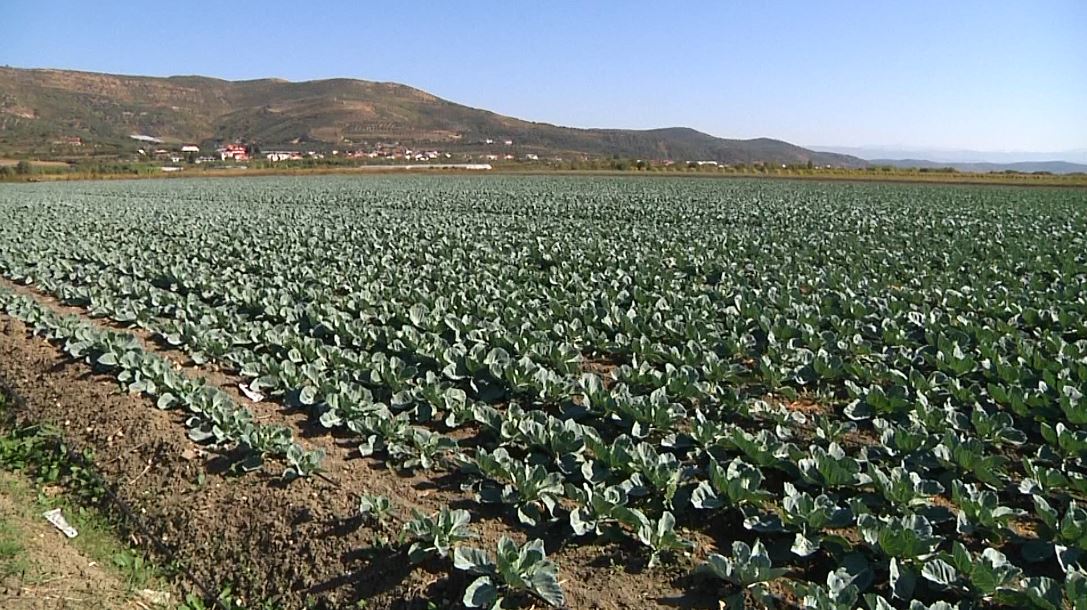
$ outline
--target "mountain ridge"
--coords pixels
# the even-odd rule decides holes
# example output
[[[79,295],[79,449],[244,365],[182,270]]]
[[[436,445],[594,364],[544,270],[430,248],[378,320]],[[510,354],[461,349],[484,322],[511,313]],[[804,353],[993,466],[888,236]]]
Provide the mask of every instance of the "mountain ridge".
[[[714,161],[731,164],[779,163],[863,167],[868,163],[851,155],[817,152],[773,138],[735,139],[720,138],[684,126],[641,130],[568,127],[519,119],[453,102],[404,84],[344,78],[298,81],[268,78],[233,81],[200,75],[150,76],[120,75],[46,68],[25,69],[0,66],[0,154],[57,154],[78,145],[80,153],[116,154],[132,148],[131,133],[153,135],[171,144],[196,143],[205,146],[218,142],[246,141],[269,147],[302,145],[317,149],[346,148],[386,141],[456,152],[491,150],[557,156],[617,157],[677,161]]]
[[[935,161],[909,158],[911,159],[868,159],[870,164],[876,166],[890,166],[898,168],[939,169],[950,167],[958,171],[982,173],[1013,171],[1023,173],[1043,172],[1057,174],[1087,173],[1087,165],[1059,160],[1010,162],[1006,163],[994,162],[975,162]]]
[[[1087,149],[1043,150],[981,150],[900,146],[891,145],[877,146],[839,146],[812,144],[802,145],[812,150],[845,154],[871,161],[876,160],[895,160],[899,161],[920,160],[947,165],[954,163],[970,164],[981,163],[989,163],[1001,165],[1031,162],[1064,162],[1087,166]]]

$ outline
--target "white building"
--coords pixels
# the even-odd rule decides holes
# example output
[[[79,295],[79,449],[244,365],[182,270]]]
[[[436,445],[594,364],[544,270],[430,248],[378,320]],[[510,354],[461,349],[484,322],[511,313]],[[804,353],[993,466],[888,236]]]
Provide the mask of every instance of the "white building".
[[[265,154],[266,159],[273,162],[292,160],[298,160],[302,159],[302,155],[297,151],[270,151]]]

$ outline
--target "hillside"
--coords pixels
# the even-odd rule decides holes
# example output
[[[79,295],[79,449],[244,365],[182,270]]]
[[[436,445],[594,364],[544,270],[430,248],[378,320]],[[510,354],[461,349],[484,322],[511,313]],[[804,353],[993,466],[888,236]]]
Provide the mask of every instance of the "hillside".
[[[712,160],[725,163],[774,162],[859,167],[867,163],[850,155],[816,152],[778,140],[763,138],[746,140],[722,139],[686,127],[648,130],[579,129],[521,120],[451,102],[405,85],[347,79],[292,82],[276,79],[229,81],[197,76],[154,77],[126,76],[70,71],[0,67],[0,154],[62,155],[123,152],[134,147],[130,134],[148,134],[174,144],[242,141],[259,143],[263,148],[304,145],[314,149],[349,148],[357,144],[397,141],[420,148],[429,147],[450,151],[478,151],[504,148],[500,142],[511,139],[517,153],[581,155],[680,160]],[[81,145],[63,144],[79,137]],[[488,138],[500,144],[485,145]]]
[[[1031,161],[1004,163],[974,162],[939,162],[916,159],[873,159],[868,162],[877,166],[884,165],[901,168],[936,169],[940,168],[951,167],[959,171],[984,173],[993,172],[1015,171],[1023,173],[1046,172],[1058,174],[1083,173],[1087,172],[1087,165],[1056,160],[1048,161]]]

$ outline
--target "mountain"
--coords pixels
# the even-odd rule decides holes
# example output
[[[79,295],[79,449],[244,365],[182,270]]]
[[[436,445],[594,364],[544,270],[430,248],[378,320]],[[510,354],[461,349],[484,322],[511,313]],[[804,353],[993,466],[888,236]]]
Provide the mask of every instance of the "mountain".
[[[571,128],[517,119],[447,101],[402,84],[345,79],[292,82],[276,79],[229,81],[199,76],[145,77],[58,70],[0,67],[0,154],[116,154],[135,149],[132,133],[156,137],[168,144],[197,143],[206,147],[218,142],[245,141],[265,148],[285,147],[317,149],[348,148],[365,143],[398,142],[417,148],[435,148],[445,151],[480,151],[599,156],[676,160],[710,160],[731,164],[763,162],[861,167],[867,163],[851,155],[817,152],[774,139],[727,140],[686,128],[639,130]],[[512,149],[502,144],[511,139]]]
[[[1073,149],[1055,152],[1023,151],[985,151],[962,149],[934,148],[917,148],[894,146],[861,146],[857,147],[809,145],[805,147],[812,150],[845,154],[868,160],[880,159],[905,160],[926,160],[946,166],[950,164],[962,164],[989,163],[1003,165],[1025,162],[1050,162],[1055,160],[1083,165],[1087,163],[1087,149]]]
[[[901,168],[933,169],[951,167],[959,171],[980,173],[1014,171],[1023,173],[1046,172],[1056,174],[1087,173],[1087,165],[1062,161],[1030,161],[1007,163],[1000,163],[978,162],[973,163],[955,162],[947,162],[913,159],[870,159],[870,164],[877,166],[891,166]]]

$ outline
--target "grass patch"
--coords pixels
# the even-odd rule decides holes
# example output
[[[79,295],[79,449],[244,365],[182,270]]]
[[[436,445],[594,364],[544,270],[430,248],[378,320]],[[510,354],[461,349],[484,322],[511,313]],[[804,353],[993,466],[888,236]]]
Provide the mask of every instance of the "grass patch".
[[[18,521],[41,521],[43,512],[59,507],[68,521],[80,534],[67,542],[84,556],[114,573],[130,593],[143,589],[166,590],[165,581],[177,572],[170,566],[161,567],[147,560],[141,551],[131,547],[118,538],[118,521],[111,518],[104,503],[106,491],[96,474],[83,465],[93,463],[93,453],[84,451],[79,460],[72,459],[67,446],[57,431],[40,425],[17,426],[7,411],[8,399],[0,393],[0,493],[14,505],[14,514],[0,520],[0,579],[33,571],[36,567],[28,563],[26,550],[20,542],[27,535],[19,529]]]
[[[64,541],[81,553],[83,557],[105,568],[119,580],[130,595],[145,589],[172,592],[175,604],[167,610],[282,610],[282,606],[271,600],[258,600],[243,605],[228,583],[208,599],[194,591],[178,597],[176,593],[184,580],[184,570],[180,564],[151,561],[143,551],[126,543],[123,538],[130,526],[124,513],[111,504],[104,482],[93,469],[95,455],[90,450],[75,454],[57,429],[39,424],[21,425],[11,412],[12,402],[0,385],[0,497],[8,499],[15,510],[0,517],[0,581],[16,575],[29,584],[46,574],[45,567],[27,559],[27,547],[21,542],[28,539],[20,524],[43,520],[42,513],[59,507],[66,519],[79,532],[77,537]],[[138,607],[163,608],[140,602]]]
[[[29,566],[25,558],[25,550],[20,541],[24,536],[20,529],[6,517],[0,519],[0,581],[14,575],[23,574],[28,570]]]

